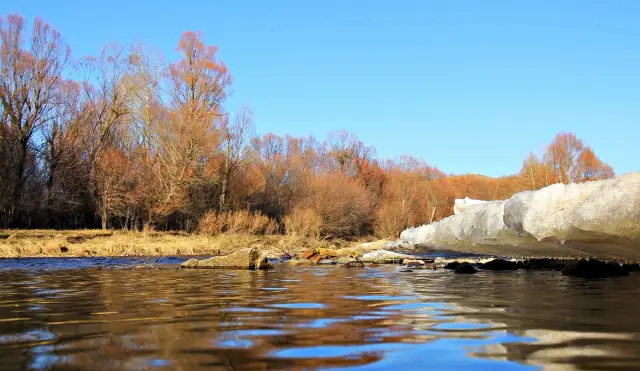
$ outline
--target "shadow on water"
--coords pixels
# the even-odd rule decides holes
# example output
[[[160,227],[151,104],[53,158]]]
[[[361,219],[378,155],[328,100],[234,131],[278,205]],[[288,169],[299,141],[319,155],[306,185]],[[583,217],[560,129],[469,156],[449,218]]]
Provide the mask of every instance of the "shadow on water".
[[[282,265],[271,271],[255,271],[80,269],[14,269],[33,263],[28,260],[0,270],[0,369],[14,370],[37,369],[127,369],[218,370],[341,369],[386,370],[390,369],[559,370],[637,370],[640,366],[640,319],[637,315],[640,293],[640,275],[602,280],[587,280],[563,277],[557,272],[481,272],[472,276],[425,270],[404,273],[391,266],[350,270],[338,267],[288,268]]]

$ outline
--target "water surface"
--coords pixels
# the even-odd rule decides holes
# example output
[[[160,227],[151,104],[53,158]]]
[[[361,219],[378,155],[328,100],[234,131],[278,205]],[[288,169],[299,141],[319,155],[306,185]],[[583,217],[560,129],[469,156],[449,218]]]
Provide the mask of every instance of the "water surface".
[[[420,270],[401,272],[394,266],[358,269],[334,267],[288,267],[281,265],[270,271],[107,269],[114,265],[134,265],[141,262],[135,259],[58,259],[0,260],[0,369],[131,370],[149,369],[186,370],[289,370],[332,369],[374,370],[422,369],[435,370],[640,370],[640,274],[596,281],[565,277],[556,272],[481,272],[472,276],[440,271]],[[159,263],[175,263],[181,260],[168,258]]]

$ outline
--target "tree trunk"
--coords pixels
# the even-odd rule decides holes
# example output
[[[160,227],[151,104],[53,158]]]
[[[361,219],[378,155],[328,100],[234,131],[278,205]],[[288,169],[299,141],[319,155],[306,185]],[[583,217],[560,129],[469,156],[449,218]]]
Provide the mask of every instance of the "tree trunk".
[[[101,211],[101,218],[102,230],[106,230],[107,228],[107,215],[106,208],[103,208]]]

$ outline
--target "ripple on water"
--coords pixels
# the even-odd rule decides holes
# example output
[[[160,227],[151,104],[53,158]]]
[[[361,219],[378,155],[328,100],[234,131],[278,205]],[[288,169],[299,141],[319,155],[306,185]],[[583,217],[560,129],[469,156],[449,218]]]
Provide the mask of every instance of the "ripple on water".
[[[427,309],[452,309],[451,306],[446,303],[436,302],[419,302],[417,303],[410,303],[394,305],[385,306],[380,308],[381,310],[392,311],[411,311]]]
[[[96,260],[57,260],[49,265],[46,259],[37,262],[38,270],[20,261],[11,262],[19,269],[0,268],[0,369],[186,369],[328,369],[405,370],[424,369],[451,370],[510,370],[582,368],[635,370],[640,362],[640,323],[636,318],[640,300],[640,275],[632,274],[624,279],[588,281],[561,279],[557,272],[529,272],[525,275],[489,274],[466,277],[438,271],[425,274],[396,273],[396,267],[381,266],[358,271],[334,268],[292,268],[282,265],[267,273],[241,270],[226,271],[67,269],[94,264]],[[100,264],[136,264],[143,259],[99,259]]]
[[[416,296],[403,296],[381,295],[362,295],[352,296],[346,295],[348,296],[342,296],[342,298],[347,299],[363,300],[382,301],[403,301],[418,300],[421,298]]]
[[[221,312],[238,313],[269,313],[278,312],[274,309],[267,308],[251,307],[228,307],[226,308],[219,308],[220,313]]]
[[[489,329],[493,327],[491,324],[475,323],[465,323],[452,322],[448,323],[440,323],[433,326],[432,329],[446,331],[463,331],[472,330]]]
[[[322,309],[326,308],[326,305],[319,303],[306,302],[308,303],[301,302],[303,303],[285,303],[271,304],[268,306],[276,308],[293,309]]]

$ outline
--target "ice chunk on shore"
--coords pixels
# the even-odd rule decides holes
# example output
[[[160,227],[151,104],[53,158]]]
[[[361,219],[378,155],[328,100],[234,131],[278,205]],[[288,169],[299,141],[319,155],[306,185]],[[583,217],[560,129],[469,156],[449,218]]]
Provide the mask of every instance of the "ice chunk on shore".
[[[461,202],[463,210],[438,222],[405,230],[401,234],[400,239],[418,249],[422,246],[467,252],[492,254],[526,256],[590,256],[606,258],[623,258],[640,260],[640,172],[634,172],[612,179],[575,184],[555,184],[536,191],[529,191],[518,193],[508,200],[477,202]]]
[[[455,199],[454,204],[454,214],[459,214],[471,210],[478,209],[474,206],[482,205],[488,201],[478,200],[472,199],[468,197],[463,198],[465,199]]]

